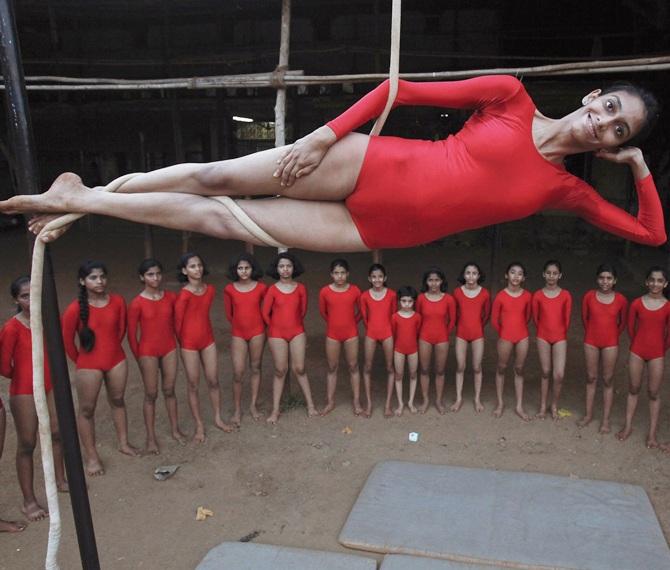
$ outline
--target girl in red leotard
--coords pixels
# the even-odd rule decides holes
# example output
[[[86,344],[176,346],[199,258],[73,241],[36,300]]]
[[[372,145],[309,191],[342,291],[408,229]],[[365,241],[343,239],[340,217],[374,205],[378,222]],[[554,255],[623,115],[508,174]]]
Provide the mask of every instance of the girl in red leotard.
[[[111,410],[120,452],[130,456],[139,456],[139,451],[128,442],[127,416],[124,397],[128,373],[127,360],[121,345],[126,333],[126,307],[122,296],[107,292],[108,273],[105,265],[98,261],[85,261],[78,270],[79,296],[65,310],[62,320],[63,336],[66,353],[76,365],[76,384],[79,406],[77,419],[80,439],[84,451],[86,472],[91,476],[104,475],[104,467],[96,449],[95,428],[95,411],[100,390],[104,383]]]
[[[663,379],[665,353],[670,342],[670,304],[665,294],[668,283],[668,276],[666,270],[655,265],[647,273],[645,284],[648,292],[631,303],[628,315],[628,332],[631,339],[629,362],[629,386],[626,409],[625,425],[615,436],[621,441],[626,440],[632,432],[632,424],[636,410],[645,366],[647,367],[650,421],[646,444],[648,448],[658,448],[657,431],[661,405],[660,390]]]
[[[455,289],[453,295],[457,308],[457,320],[455,346],[457,369],[455,377],[456,389],[456,401],[451,411],[458,411],[461,406],[468,344],[471,348],[472,367],[474,378],[474,408],[477,413],[483,412],[484,407],[481,401],[481,390],[483,378],[482,371],[482,362],[484,350],[484,326],[489,319],[491,307],[489,291],[481,286],[485,276],[478,264],[473,262],[468,262],[464,266],[458,279],[460,286]]]
[[[262,310],[263,318],[268,328],[268,342],[274,365],[273,390],[273,411],[266,421],[274,425],[279,419],[281,398],[290,361],[291,369],[298,381],[306,401],[308,418],[319,415],[312,400],[311,390],[308,377],[305,371],[306,336],[304,328],[304,320],[307,309],[307,292],[305,286],[294,279],[305,272],[299,260],[292,253],[284,252],[277,255],[270,264],[267,274],[278,282],[270,287],[264,298]]]
[[[542,274],[545,281],[545,287],[535,292],[532,298],[532,313],[537,332],[537,346],[541,369],[541,402],[536,418],[545,419],[547,410],[549,386],[549,379],[553,369],[553,385],[551,407],[551,415],[554,420],[559,420],[558,409],[560,396],[565,370],[567,351],[567,333],[570,322],[572,306],[572,297],[570,293],[559,286],[559,282],[562,277],[562,270],[560,262],[556,260],[549,260],[544,265]]]
[[[531,317],[531,294],[522,287],[527,274],[525,268],[520,262],[513,262],[507,266],[505,274],[507,286],[497,294],[492,305],[491,318],[491,323],[499,336],[497,347],[498,359],[495,380],[496,384],[497,406],[493,414],[497,418],[501,418],[504,408],[503,397],[505,374],[512,352],[514,352],[514,381],[516,400],[515,412],[523,420],[527,422],[530,418],[523,408],[523,390],[524,384],[523,369],[528,352],[529,344],[528,322]]]
[[[587,377],[586,388],[586,414],[578,423],[578,427],[585,427],[592,421],[594,403],[600,366],[602,371],[603,387],[603,417],[598,433],[605,434],[610,432],[610,415],[613,403],[614,391],[612,382],[619,349],[619,338],[626,326],[628,303],[625,297],[614,290],[617,279],[616,268],[609,264],[603,264],[598,267],[596,274],[597,289],[588,291],[582,298],[581,313],[585,333],[584,338],[584,347]]]
[[[6,322],[0,331],[0,375],[10,378],[10,408],[15,422],[17,439],[16,460],[16,469],[23,496],[22,512],[31,523],[47,517],[47,511],[39,504],[35,495],[33,475],[34,469],[33,457],[37,439],[38,421],[33,394],[32,355],[32,343],[30,325],[30,277],[24,276],[13,281],[10,287],[10,293],[18,309],[17,314]],[[63,456],[47,359],[45,359],[44,379],[50,418],[55,471],[57,486],[60,491],[68,491],[64,471]]]
[[[342,347],[344,347],[345,360],[348,368],[352,390],[354,415],[358,416],[363,414],[369,417],[367,410],[371,409],[371,393],[367,393],[367,409],[363,409],[360,402],[360,374],[358,362],[359,343],[358,334],[358,323],[361,318],[359,304],[361,293],[358,287],[348,283],[349,265],[345,259],[337,258],[330,263],[330,274],[333,282],[319,290],[319,312],[327,324],[325,343],[328,369],[327,376],[327,402],[321,414],[326,415],[336,407],[335,397],[339,360]]]
[[[398,404],[393,413],[397,416],[401,416],[404,408],[403,391],[402,386],[405,364],[407,360],[410,383],[408,405],[411,412],[415,414],[418,410],[413,404],[417,383],[418,355],[418,337],[422,322],[422,316],[413,309],[418,295],[417,291],[412,286],[403,286],[398,289],[397,294],[399,310],[392,316],[391,321],[394,343],[395,388]],[[390,402],[387,394],[387,402],[385,416],[390,417]]]
[[[147,436],[146,441],[146,453],[160,454],[155,431],[155,410],[160,374],[162,381],[162,390],[171,427],[172,437],[181,444],[185,444],[185,436],[179,428],[177,400],[175,394],[175,387],[177,371],[177,349],[174,327],[174,308],[177,296],[172,292],[161,289],[163,265],[156,259],[149,258],[142,261],[138,269],[139,280],[144,284],[144,290],[132,300],[128,308],[128,340],[132,352],[138,362],[145,390],[143,412]]]
[[[223,295],[226,318],[231,325],[231,355],[233,370],[233,396],[235,410],[231,420],[234,425],[240,426],[242,414],[241,410],[242,382],[248,362],[250,370],[251,398],[249,410],[254,420],[259,420],[262,416],[257,407],[257,402],[261,377],[262,355],[265,344],[265,324],[262,317],[262,302],[268,287],[261,280],[263,272],[253,254],[241,253],[229,264],[228,276],[231,281],[224,289]]]
[[[397,299],[395,291],[386,287],[387,274],[384,265],[376,263],[369,268],[368,279],[372,287],[361,294],[360,305],[362,319],[366,330],[364,342],[364,363],[363,376],[366,394],[368,398],[368,407],[365,412],[368,417],[372,413],[371,394],[371,377],[374,355],[378,343],[382,344],[386,367],[387,383],[386,416],[392,415],[390,403],[394,388],[395,376],[393,361],[393,339],[391,325],[391,318],[397,308]]]
[[[206,439],[205,429],[200,410],[199,387],[201,362],[207,384],[209,397],[213,412],[215,426],[225,432],[233,431],[232,426],[224,422],[221,416],[221,390],[218,378],[218,355],[209,313],[215,296],[215,287],[205,283],[203,278],[209,273],[201,256],[191,251],[181,256],[177,269],[177,279],[184,284],[175,302],[175,331],[181,347],[180,351],[187,378],[189,404],[196,426],[193,440],[197,443],[204,443]]]
[[[422,318],[419,340],[420,383],[423,400],[418,409],[421,413],[425,413],[429,404],[430,363],[434,352],[435,356],[434,367],[435,371],[436,407],[440,415],[445,413],[443,401],[445,371],[449,347],[449,336],[455,324],[456,318],[456,307],[453,297],[447,292],[448,286],[445,274],[439,267],[433,266],[425,271],[422,278],[421,293],[418,297],[416,304],[416,311]]]

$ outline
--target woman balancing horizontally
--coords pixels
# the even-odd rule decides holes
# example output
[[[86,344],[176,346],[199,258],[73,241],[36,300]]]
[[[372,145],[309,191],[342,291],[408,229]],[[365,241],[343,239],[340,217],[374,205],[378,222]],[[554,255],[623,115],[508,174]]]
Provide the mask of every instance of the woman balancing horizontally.
[[[89,191],[75,174],[62,174],[45,195],[18,196],[0,204],[0,212],[93,213],[260,244],[222,204],[219,208],[207,196],[281,195],[263,200],[239,201],[239,206],[273,238],[291,247],[323,251],[354,251],[419,245],[457,232],[522,218],[545,209],[570,210],[601,229],[643,244],[658,245],[667,241],[658,194],[640,149],[621,145],[647,132],[656,117],[658,105],[653,96],[625,83],[603,91],[596,89],[584,97],[580,108],[557,120],[540,114],[520,81],[510,76],[485,76],[462,81],[427,83],[400,82],[395,105],[416,105],[471,109],[475,111],[460,131],[444,140],[428,141],[365,135],[351,132],[382,112],[390,85],[383,83],[331,122],[289,146],[210,164],[181,164],[134,177],[122,185],[116,194]],[[592,187],[563,169],[565,156],[590,151],[603,159],[630,166],[638,189],[639,210],[636,218],[604,200]],[[50,218],[42,216],[31,221],[33,231],[38,232]],[[64,230],[59,228],[44,238],[53,240]]]

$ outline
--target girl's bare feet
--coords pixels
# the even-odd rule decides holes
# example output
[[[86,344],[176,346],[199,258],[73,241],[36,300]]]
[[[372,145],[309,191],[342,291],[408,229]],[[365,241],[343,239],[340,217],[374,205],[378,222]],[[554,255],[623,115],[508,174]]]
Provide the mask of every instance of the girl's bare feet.
[[[497,406],[493,412],[493,416],[496,418],[500,418],[503,414],[504,408],[503,406]]]
[[[648,437],[646,441],[646,445],[647,449],[657,449],[659,448],[659,444],[656,438],[654,437]]]
[[[314,407],[310,407],[312,408],[308,408],[307,413],[308,418],[312,418],[321,415],[318,410]]]
[[[581,428],[588,426],[591,422],[592,420],[592,416],[584,416],[582,419],[577,422],[577,426]]]
[[[177,430],[172,433],[172,438],[178,442],[181,446],[185,446],[187,442],[186,441],[186,435],[181,432],[181,431]]]
[[[369,403],[363,412],[364,417],[369,418],[371,417],[372,413],[372,405],[370,404]]]
[[[140,451],[136,448],[128,443],[123,444],[119,445],[118,450],[121,453],[133,457],[137,457],[141,456]]]
[[[221,418],[217,418],[214,423],[215,427],[216,427],[226,433],[230,433],[234,431],[235,427],[232,425],[225,423]]]
[[[263,416],[263,414],[254,406],[250,406],[249,410],[252,417],[254,421],[259,421]]]
[[[446,409],[442,402],[436,400],[435,405],[435,406],[437,410],[440,415],[445,415],[446,411]]]
[[[402,416],[404,408],[404,405],[399,405],[394,411],[395,416],[399,417]]]
[[[199,444],[203,444],[206,440],[206,436],[205,431],[203,426],[199,426],[198,428],[197,426],[195,433],[193,437],[193,442]]]
[[[389,418],[393,416],[393,412],[391,408],[389,407],[385,407],[384,412],[384,416],[385,418]]]
[[[428,400],[424,400],[420,406],[418,408],[418,412],[421,414],[425,414],[427,410],[429,405],[429,401]]]
[[[25,503],[24,504],[21,509],[21,511],[27,519],[31,522],[36,522],[45,519],[48,515],[48,511],[45,509],[35,501],[31,502]]]
[[[463,403],[462,399],[459,399],[450,406],[450,411],[452,412],[456,412],[460,411],[461,408]]]
[[[535,416],[536,420],[537,419],[543,420],[546,419],[546,409],[540,409],[536,415]]]
[[[418,411],[418,410],[414,405],[413,403],[408,403],[408,407],[410,411],[412,414],[416,414]]]
[[[485,408],[481,402],[482,401],[476,400],[474,403],[474,408],[477,413],[480,413],[484,411],[486,409]]]
[[[670,442],[665,442],[667,443],[660,444],[659,447],[662,451],[666,453],[670,453]]]
[[[599,431],[600,434],[609,434],[611,431],[611,429],[609,421],[606,421],[604,419],[600,426]]]
[[[57,482],[57,489],[59,493],[69,493],[69,485],[67,481],[63,480],[64,481]]]
[[[273,411],[270,416],[266,419],[266,422],[273,425],[276,424],[279,418],[280,413],[277,411]]]
[[[325,416],[327,415],[335,409],[335,404],[333,403],[329,403],[321,410],[320,414],[321,416]]]
[[[238,428],[241,426],[241,413],[240,411],[236,411],[231,418],[231,423],[234,426]]]
[[[558,410],[556,406],[552,405],[551,408],[551,414],[552,418],[554,421],[558,421],[560,418],[559,413],[558,415]]]
[[[94,477],[104,475],[105,471],[102,463],[99,458],[94,458],[85,462],[85,468],[87,475]]]
[[[160,452],[158,444],[156,440],[147,440],[144,451],[142,452],[145,454],[156,455],[160,455]]]
[[[632,432],[632,429],[624,428],[623,429],[618,432],[617,431],[616,438],[620,441],[624,441],[628,439]]]
[[[518,406],[515,410],[516,415],[521,418],[524,422],[530,422],[531,420],[530,416],[527,414],[523,408],[518,408]]]
[[[0,519],[0,532],[14,533],[23,531],[26,527],[25,523],[17,521],[6,521]]]

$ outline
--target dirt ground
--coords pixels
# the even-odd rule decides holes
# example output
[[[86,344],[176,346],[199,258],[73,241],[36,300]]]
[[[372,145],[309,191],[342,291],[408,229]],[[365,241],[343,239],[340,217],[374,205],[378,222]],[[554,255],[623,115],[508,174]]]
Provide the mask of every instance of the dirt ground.
[[[613,435],[598,435],[598,421],[583,430],[574,424],[583,412],[584,378],[578,303],[574,304],[563,404],[573,415],[556,423],[549,420],[523,424],[511,411],[514,384],[509,376],[506,387],[507,411],[500,420],[493,419],[495,347],[492,331],[488,330],[484,365],[483,414],[477,416],[472,407],[472,375],[466,373],[465,404],[460,413],[440,416],[433,407],[424,416],[408,414],[387,421],[382,415],[384,376],[379,353],[374,376],[374,413],[371,419],[355,418],[350,411],[348,379],[341,372],[338,390],[338,408],[328,417],[307,420],[304,408],[289,410],[274,428],[245,416],[240,431],[227,435],[211,427],[211,414],[202,389],[203,409],[209,421],[207,443],[182,447],[168,437],[168,423],[161,399],[158,403],[158,430],[163,455],[134,459],[118,454],[108,406],[102,399],[97,412],[98,441],[107,474],[87,481],[102,568],[192,569],[214,545],[258,532],[256,542],[346,552],[336,538],[374,463],[390,459],[506,470],[519,470],[643,485],[650,497],[667,538],[670,534],[670,455],[648,450],[643,446],[648,418],[647,400],[642,396],[633,434],[627,443],[618,443]],[[85,258],[99,258],[109,263],[111,288],[129,300],[139,291],[134,269],[143,256],[141,228],[127,224],[96,220],[71,232],[53,247],[61,311],[76,294],[76,267]],[[487,250],[460,244],[384,252],[391,285],[418,284],[422,269],[433,262],[445,267],[451,287],[466,256],[489,266]],[[488,277],[486,286],[499,285],[504,264],[516,257],[526,262],[531,274],[528,289],[541,287],[540,268],[545,259],[556,256],[564,262],[564,285],[578,299],[592,284],[596,264],[613,257],[604,250],[581,255],[566,251],[537,252],[503,249],[494,278]],[[316,309],[318,289],[327,282],[330,255],[299,253],[308,271],[304,277],[310,296],[307,369],[317,404],[322,405],[325,395],[324,327]],[[0,534],[0,569],[40,568],[46,551],[48,522],[38,522],[16,535]],[[7,288],[12,278],[27,271],[27,246],[22,231],[0,234],[3,268],[0,278],[0,313],[4,321],[13,311]],[[20,494],[14,470],[15,433],[9,416],[5,452],[0,465],[0,516],[20,520]],[[648,265],[666,261],[663,252],[638,247],[620,278],[619,290],[631,298],[642,293],[641,276]],[[193,243],[211,265],[210,282],[222,289],[227,261],[241,245],[194,237]],[[229,332],[219,296],[213,315],[220,355],[225,416],[231,415],[231,369],[228,352]],[[137,366],[131,362],[127,395],[131,442],[143,445],[142,388]],[[79,555],[68,497],[61,496],[63,535],[60,557],[62,568],[79,568]],[[625,401],[627,339],[623,340],[617,373],[613,426],[621,426]],[[539,397],[539,367],[533,344],[526,369],[526,399],[528,411],[535,411]],[[155,251],[168,267],[175,262],[181,247],[179,235],[158,231]],[[364,288],[369,254],[347,255],[352,264],[352,281]],[[186,402],[184,377],[180,374],[178,388],[182,429],[189,431],[193,428]],[[271,390],[271,362],[266,354],[261,391],[263,409],[268,410]],[[178,473],[166,482],[155,482],[151,472],[160,464],[181,464]],[[660,429],[661,441],[670,440],[670,409],[664,405]],[[449,355],[447,398],[453,400],[454,359]],[[203,523],[194,521],[195,510],[202,505],[215,513]],[[257,252],[264,266],[274,252],[265,247]],[[0,394],[7,403],[8,382],[0,382]],[[419,443],[408,442],[408,432],[419,432]],[[168,288],[177,289],[177,282],[169,271]],[[41,475],[37,474],[38,495],[44,497]],[[596,411],[599,419],[603,404],[599,390]],[[667,402],[670,383],[665,383],[662,396]],[[245,386],[244,406],[248,405],[248,390]]]

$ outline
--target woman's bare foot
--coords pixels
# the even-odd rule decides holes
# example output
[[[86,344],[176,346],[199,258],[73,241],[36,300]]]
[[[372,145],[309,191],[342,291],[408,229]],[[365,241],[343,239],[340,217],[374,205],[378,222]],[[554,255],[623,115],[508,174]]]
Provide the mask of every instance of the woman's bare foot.
[[[105,473],[104,467],[102,463],[99,458],[94,458],[85,462],[85,468],[87,475],[94,477],[104,475]]]
[[[316,417],[321,415],[318,410],[314,407],[312,407],[307,409],[307,414],[308,418],[311,418]]]
[[[254,421],[258,421],[262,419],[263,415],[257,408],[256,406],[250,406],[249,410],[252,417]]]
[[[445,415],[446,411],[446,409],[444,405],[441,401],[436,400],[435,405],[435,406],[437,410],[440,415]]]
[[[327,415],[335,409],[335,404],[334,402],[330,402],[321,410],[320,414],[321,416],[325,416]]]
[[[156,440],[147,440],[143,454],[152,455],[160,455],[160,450],[158,444]]]
[[[60,493],[69,493],[69,485],[67,481],[63,480],[64,481],[57,482],[57,491]]]
[[[14,533],[18,532],[22,532],[26,528],[26,524],[22,522],[18,521],[6,521],[0,519],[0,532]]]
[[[187,442],[187,436],[179,430],[177,430],[172,433],[172,438],[176,441],[182,446],[185,446]]]
[[[241,426],[241,413],[238,409],[233,415],[230,420],[232,425],[238,428]]]
[[[544,409],[541,408],[534,417],[537,419],[543,420],[546,419],[546,412],[547,412],[546,408]]]
[[[279,411],[273,411],[270,416],[266,419],[266,422],[273,425],[276,424],[278,420],[280,415]]]
[[[48,515],[48,511],[45,509],[35,501],[24,503],[25,504],[21,507],[21,511],[27,519],[31,522],[36,522],[45,519]]]
[[[476,413],[480,413],[484,411],[486,409],[485,408],[481,402],[480,400],[475,400],[474,404],[474,408],[476,412]]]
[[[429,402],[426,398],[418,408],[418,412],[421,414],[425,414],[426,413],[429,406]]]
[[[450,411],[452,412],[456,412],[460,411],[461,408],[463,403],[462,399],[457,399],[450,407]]]
[[[660,450],[666,453],[670,453],[670,442],[665,442],[667,443],[660,444],[659,447]]]
[[[72,173],[64,173],[57,177],[47,192],[35,195],[18,195],[0,203],[0,213],[9,214],[29,213],[54,214],[73,212],[77,212],[78,200],[88,189],[83,184],[80,177]]]
[[[609,434],[611,431],[610,422],[607,420],[603,420],[600,426],[599,431],[600,434]]]
[[[384,414],[383,414],[385,418],[389,418],[393,416],[393,412],[391,408],[389,407],[385,407],[384,412]]]
[[[500,405],[496,407],[493,412],[493,416],[496,418],[498,418],[502,417],[504,409],[504,408],[505,407]]]
[[[118,450],[121,453],[133,457],[141,457],[141,451],[128,443],[119,445]]]
[[[408,403],[408,407],[410,411],[412,414],[416,414],[418,411],[418,410],[414,405],[413,403]]]
[[[632,428],[628,429],[624,427],[623,429],[618,432],[617,431],[616,438],[620,441],[624,442],[623,441],[627,440],[632,433]]]
[[[581,428],[588,426],[591,422],[592,420],[592,416],[584,416],[582,419],[577,422],[577,426]]]
[[[368,404],[364,410],[363,409],[363,414],[365,418],[370,418],[372,414],[372,405],[373,404],[369,403]]]
[[[556,406],[552,405],[551,408],[551,415],[553,420],[556,421],[560,420],[561,419],[559,413],[558,414],[558,409]]]
[[[404,408],[404,405],[399,405],[394,411],[394,415],[398,417],[402,416]]]
[[[199,444],[204,444],[206,441],[206,434],[204,428],[204,427],[196,428],[196,429],[195,433],[192,439],[193,442]]]
[[[646,445],[647,449],[657,449],[660,447],[658,441],[655,437],[648,437],[646,441]]]
[[[225,422],[220,418],[216,418],[214,422],[215,427],[216,427],[226,433],[230,433],[234,431],[236,427]]]
[[[524,422],[530,422],[531,420],[530,416],[527,414],[523,408],[517,407],[515,410],[516,415],[521,418]]]

